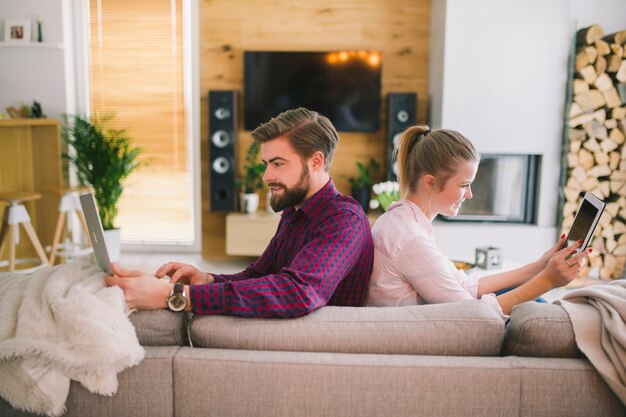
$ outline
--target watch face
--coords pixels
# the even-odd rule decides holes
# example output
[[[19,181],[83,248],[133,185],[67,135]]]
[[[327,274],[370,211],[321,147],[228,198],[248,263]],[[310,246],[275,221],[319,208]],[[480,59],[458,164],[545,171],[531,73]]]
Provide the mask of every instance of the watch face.
[[[184,310],[187,304],[187,300],[182,294],[178,294],[174,293],[168,300],[168,308],[173,311],[177,311],[176,312]]]

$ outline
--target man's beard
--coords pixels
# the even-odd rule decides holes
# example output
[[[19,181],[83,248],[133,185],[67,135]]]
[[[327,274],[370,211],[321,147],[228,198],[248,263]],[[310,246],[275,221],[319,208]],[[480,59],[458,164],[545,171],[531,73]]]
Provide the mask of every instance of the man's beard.
[[[269,183],[268,185],[272,187],[280,187],[284,190],[281,196],[273,193],[270,198],[270,205],[274,212],[279,212],[289,207],[300,205],[304,200],[309,190],[310,184],[308,167],[305,165],[302,171],[301,175],[297,184],[290,188],[287,188],[283,183]]]

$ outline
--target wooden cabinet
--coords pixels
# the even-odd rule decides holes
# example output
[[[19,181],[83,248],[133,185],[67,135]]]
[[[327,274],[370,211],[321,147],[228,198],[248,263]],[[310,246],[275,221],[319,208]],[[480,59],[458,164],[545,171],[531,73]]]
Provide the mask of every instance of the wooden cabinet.
[[[62,153],[60,133],[60,121],[56,119],[12,119],[8,120],[0,120],[0,192],[36,191],[42,195],[41,200],[25,203],[34,227],[43,246],[49,245],[53,238],[60,195],[54,191],[60,189],[63,185],[62,162]],[[17,257],[30,256],[36,252],[31,248],[28,239],[24,236],[17,248]],[[7,203],[0,202],[0,212],[4,211]]]
[[[260,256],[267,246],[275,233],[280,219],[280,215],[266,211],[261,210],[253,214],[235,213],[231,213],[226,216],[226,255],[255,256]],[[373,226],[379,215],[371,213],[368,217],[371,226]]]

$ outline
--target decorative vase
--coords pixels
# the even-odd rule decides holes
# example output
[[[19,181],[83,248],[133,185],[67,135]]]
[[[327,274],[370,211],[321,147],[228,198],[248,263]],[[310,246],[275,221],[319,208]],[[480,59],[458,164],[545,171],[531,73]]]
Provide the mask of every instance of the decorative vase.
[[[352,188],[352,196],[361,206],[366,214],[369,212],[369,207],[371,196],[371,188]]]
[[[110,262],[118,262],[121,258],[121,230],[119,228],[108,230],[103,230],[104,238]]]
[[[253,213],[257,211],[259,204],[259,195],[256,193],[246,193],[241,195],[241,201],[242,211],[246,213]]]

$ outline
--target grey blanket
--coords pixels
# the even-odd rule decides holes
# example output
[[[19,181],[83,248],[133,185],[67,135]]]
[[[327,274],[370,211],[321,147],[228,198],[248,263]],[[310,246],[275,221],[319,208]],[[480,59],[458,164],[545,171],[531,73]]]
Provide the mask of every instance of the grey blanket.
[[[592,364],[621,401],[626,405],[626,280],[621,279],[605,285],[597,285],[579,289],[569,293],[556,303],[560,304],[569,314],[578,347],[587,357]]]

